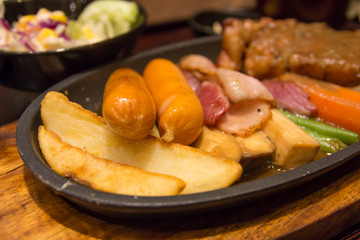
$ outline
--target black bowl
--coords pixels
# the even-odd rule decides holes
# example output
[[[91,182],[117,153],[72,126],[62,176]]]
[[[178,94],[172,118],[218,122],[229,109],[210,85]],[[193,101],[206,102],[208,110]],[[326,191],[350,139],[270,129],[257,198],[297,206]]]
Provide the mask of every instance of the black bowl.
[[[126,33],[107,40],[92,44],[71,48],[60,49],[42,52],[14,52],[0,51],[0,83],[12,88],[20,89],[28,91],[42,92],[52,85],[70,75],[109,61],[127,56],[131,53],[142,30],[145,25],[147,16],[145,10],[139,5],[140,11],[142,16],[132,29]],[[34,14],[42,7],[52,10],[63,10],[71,19],[76,19],[85,6],[92,1],[60,0],[26,0],[22,1],[5,1],[5,19],[11,22],[17,20],[19,16],[29,14]]]
[[[70,100],[79,103],[85,108],[95,112],[101,115],[102,97],[104,88],[107,77],[116,69],[122,67],[130,67],[141,73],[149,61],[154,58],[161,57],[177,62],[182,56],[193,53],[202,54],[213,60],[217,58],[221,45],[221,36],[208,36],[143,52],[122,61],[116,61],[92,70],[74,75],[56,84],[36,98],[23,113],[17,125],[16,136],[16,141],[19,153],[24,162],[33,174],[54,191],[79,206],[93,212],[113,218],[131,218],[138,219],[183,216],[188,216],[200,213],[218,211],[229,208],[243,207],[245,212],[247,204],[256,201],[262,201],[269,196],[277,196],[285,191],[309,182],[342,165],[360,155],[360,141],[334,154],[289,171],[268,177],[246,182],[239,182],[227,188],[200,193],[161,197],[149,197],[124,195],[108,193],[95,190],[62,177],[53,171],[46,162],[40,150],[37,135],[37,129],[41,123],[40,110],[41,101],[48,91],[58,91],[66,93]]]
[[[223,20],[229,17],[234,17],[240,19],[248,19],[246,18],[254,19],[258,19],[262,15],[255,10],[249,9],[240,9],[236,10],[208,10],[197,13],[189,20],[189,24],[193,29],[197,37],[198,36],[214,35],[218,33],[214,32],[213,25],[215,22],[219,22],[221,24]]]

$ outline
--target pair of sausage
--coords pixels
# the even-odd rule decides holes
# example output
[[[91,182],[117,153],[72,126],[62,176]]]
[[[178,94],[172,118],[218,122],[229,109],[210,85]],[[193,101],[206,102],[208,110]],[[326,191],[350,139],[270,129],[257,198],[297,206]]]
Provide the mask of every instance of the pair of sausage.
[[[159,132],[162,139],[168,142],[175,142],[187,145],[191,144],[200,134],[203,123],[203,110],[200,102],[195,93],[188,84],[180,69],[175,64],[168,60],[164,59],[154,59],[148,63],[144,70],[143,77],[134,70],[127,68],[118,69],[110,75],[105,87],[103,106],[103,117],[110,127],[122,136],[132,139],[141,139],[147,136],[150,132],[157,120]]]

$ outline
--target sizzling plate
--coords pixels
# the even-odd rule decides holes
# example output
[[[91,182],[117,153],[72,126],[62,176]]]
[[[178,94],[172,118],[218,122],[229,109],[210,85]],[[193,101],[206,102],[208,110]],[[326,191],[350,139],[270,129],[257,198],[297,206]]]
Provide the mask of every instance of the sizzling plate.
[[[47,91],[55,91],[66,92],[70,100],[80,104],[85,108],[100,114],[101,110],[103,89],[106,81],[111,72],[120,67],[130,67],[141,72],[145,65],[152,59],[158,57],[164,57],[176,62],[184,55],[192,53],[202,54],[214,60],[220,48],[220,36],[210,36],[172,45],[166,46],[141,53],[125,60],[116,62],[72,76],[60,82],[49,89],[34,100],[23,113],[17,125],[16,138],[18,150],[25,164],[35,176],[39,178],[43,183],[62,196],[81,207],[106,216],[118,218],[123,217],[137,218],[160,217],[187,215],[233,207],[246,204],[253,200],[264,198],[307,182],[337,167],[358,155],[360,151],[360,142],[353,145],[337,153],[293,170],[266,178],[243,183],[236,184],[228,188],[201,193],[166,197],[138,197],[101,192],[70,181],[56,174],[46,163],[40,150],[37,138],[37,128],[41,124],[40,111],[40,103]]]

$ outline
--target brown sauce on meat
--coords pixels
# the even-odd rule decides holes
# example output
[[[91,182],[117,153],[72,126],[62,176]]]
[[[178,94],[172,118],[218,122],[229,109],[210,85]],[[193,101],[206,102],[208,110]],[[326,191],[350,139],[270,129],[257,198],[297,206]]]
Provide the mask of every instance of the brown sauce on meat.
[[[293,72],[301,74],[346,86],[352,86],[360,83],[360,32],[344,31],[337,31],[329,27],[322,23],[311,23],[313,24],[298,23],[295,29],[293,40],[291,44],[291,54],[289,60],[289,69]]]
[[[243,71],[252,76],[260,79],[276,77],[287,71],[289,71],[348,87],[360,84],[360,31],[344,31],[335,30],[324,23],[302,23],[292,19],[275,20],[267,17],[253,22],[249,25],[255,26],[251,32],[251,37],[235,36],[241,42],[247,41],[248,43],[245,50],[240,51],[239,56],[230,56],[227,61],[239,63],[244,62],[244,67]],[[223,35],[223,46],[222,53],[227,52],[227,53],[238,52],[233,42],[235,32],[241,32],[240,26],[236,31],[233,28],[233,34],[227,34]],[[236,25],[243,26],[239,23],[231,27],[236,29]],[[234,22],[244,21],[239,20],[229,19]],[[225,61],[220,61],[220,53],[218,61],[220,63]],[[224,34],[227,30],[225,25]]]

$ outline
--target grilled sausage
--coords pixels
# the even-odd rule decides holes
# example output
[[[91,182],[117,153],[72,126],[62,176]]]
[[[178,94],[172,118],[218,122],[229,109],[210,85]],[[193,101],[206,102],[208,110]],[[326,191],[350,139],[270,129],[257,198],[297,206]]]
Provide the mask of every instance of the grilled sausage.
[[[141,139],[146,137],[154,126],[156,119],[156,110],[153,98],[150,93],[142,76],[135,71],[129,68],[121,68],[113,72],[110,76],[105,86],[102,109],[103,117],[109,126],[120,135],[127,138],[134,139]]]

